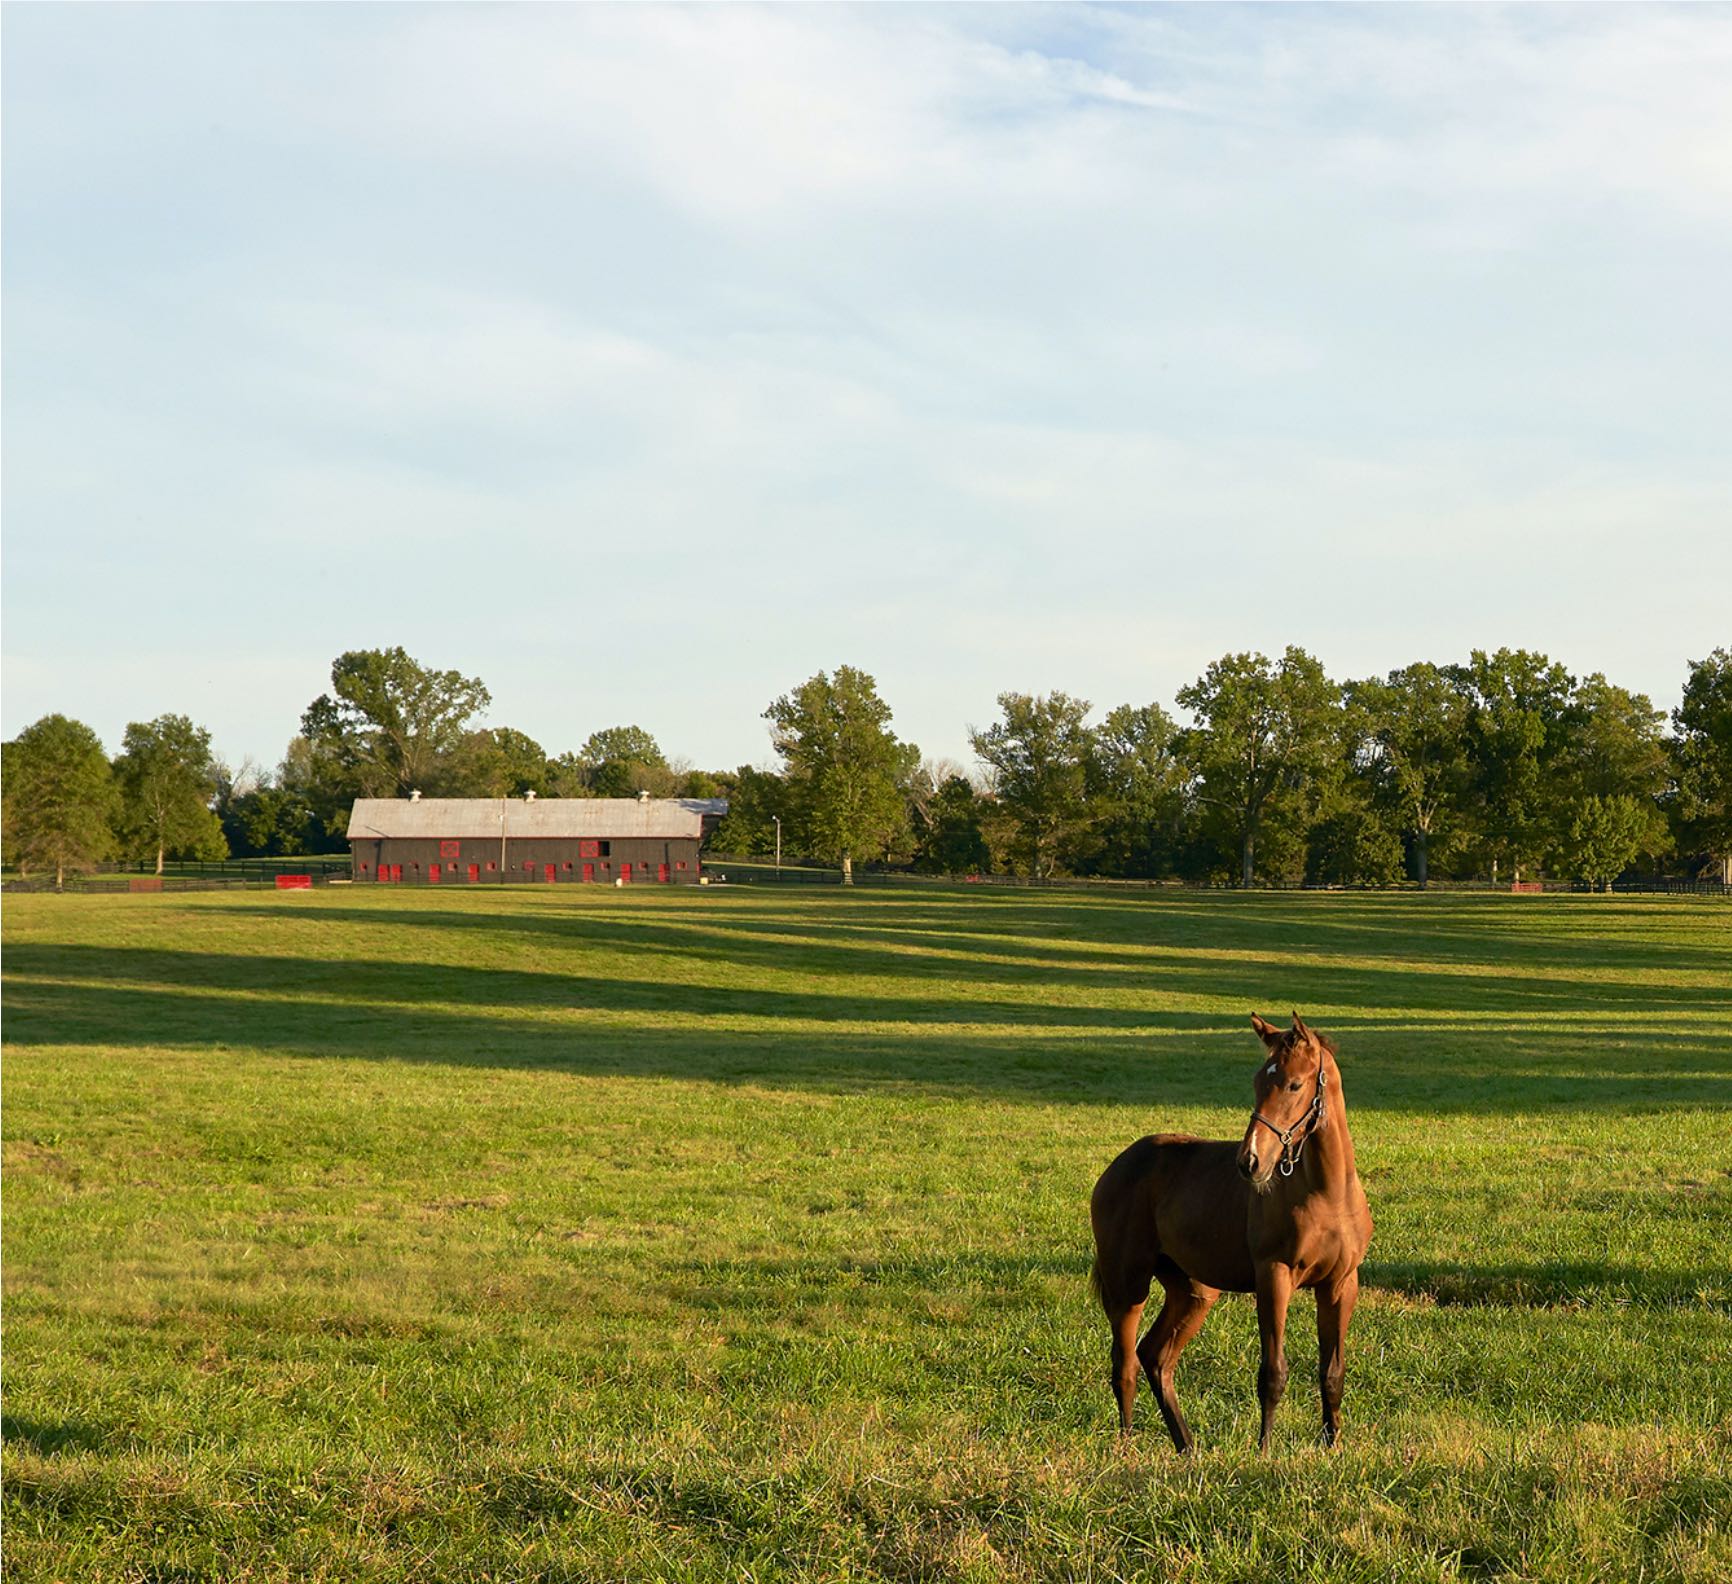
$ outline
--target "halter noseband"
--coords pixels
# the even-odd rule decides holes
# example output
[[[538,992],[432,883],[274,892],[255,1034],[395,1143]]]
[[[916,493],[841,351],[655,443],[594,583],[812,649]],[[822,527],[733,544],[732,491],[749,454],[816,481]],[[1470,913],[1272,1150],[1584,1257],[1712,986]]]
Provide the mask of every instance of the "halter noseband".
[[[1292,1126],[1284,1130],[1277,1127],[1254,1109],[1251,1122],[1260,1123],[1274,1133],[1280,1141],[1282,1152],[1278,1168],[1283,1177],[1291,1177],[1298,1163],[1304,1144],[1321,1123],[1325,1108],[1324,1090],[1326,1083],[1323,1048],[1320,1044],[1316,1092],[1311,1106]],[[1307,1129],[1295,1145],[1292,1138],[1302,1128]]]

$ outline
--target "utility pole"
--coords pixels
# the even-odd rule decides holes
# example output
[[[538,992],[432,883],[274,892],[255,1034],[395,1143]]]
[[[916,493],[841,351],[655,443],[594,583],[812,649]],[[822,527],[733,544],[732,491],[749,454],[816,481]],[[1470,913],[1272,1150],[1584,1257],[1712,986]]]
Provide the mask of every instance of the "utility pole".
[[[779,817],[772,816],[776,829],[775,866],[775,871],[778,877],[780,872],[782,852],[782,823]]]

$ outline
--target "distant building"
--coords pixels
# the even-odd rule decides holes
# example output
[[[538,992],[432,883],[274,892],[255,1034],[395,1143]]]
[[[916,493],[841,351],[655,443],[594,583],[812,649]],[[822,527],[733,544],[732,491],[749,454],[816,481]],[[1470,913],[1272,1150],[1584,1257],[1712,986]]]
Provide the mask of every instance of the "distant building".
[[[417,794],[408,799],[360,799],[354,803],[347,832],[356,882],[465,884],[510,882],[559,883],[698,883],[702,842],[727,811],[726,801],[709,799],[549,799],[422,798]]]

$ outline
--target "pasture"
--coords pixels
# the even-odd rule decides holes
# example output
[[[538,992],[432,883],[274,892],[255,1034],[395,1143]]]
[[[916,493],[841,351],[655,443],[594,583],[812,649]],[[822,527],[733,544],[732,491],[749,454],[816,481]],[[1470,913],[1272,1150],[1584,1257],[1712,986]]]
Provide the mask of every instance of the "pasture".
[[[82,1580],[1366,1579],[1726,1580],[1732,1552],[1732,908],[1672,898],[545,889],[10,899],[5,910],[5,1550],[9,1578]],[[1294,1301],[1288,1390],[1270,1458],[1254,1456],[1256,1332],[1250,1299],[1224,1298],[1179,1370],[1198,1454],[1177,1458],[1144,1391],[1134,1440],[1115,1439],[1104,1323],[1087,1290],[1089,1187],[1125,1142],[1159,1127],[1238,1137],[1260,1051],[1246,1018],[1295,1008],[1337,1038],[1358,1155],[1377,1225],[1349,1347],[1344,1447],[1319,1449],[1310,1297]]]

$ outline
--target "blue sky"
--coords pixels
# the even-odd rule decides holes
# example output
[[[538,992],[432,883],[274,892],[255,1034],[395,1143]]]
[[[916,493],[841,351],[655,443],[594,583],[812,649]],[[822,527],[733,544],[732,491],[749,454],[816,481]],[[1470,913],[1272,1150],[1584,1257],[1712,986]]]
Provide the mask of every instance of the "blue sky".
[[[55,709],[87,719],[114,748],[126,721],[183,711],[211,727],[223,755],[274,764],[339,650],[393,644],[489,683],[491,716],[561,751],[601,726],[634,720],[698,764],[766,762],[765,703],[818,668],[851,662],[875,673],[904,736],[958,760],[1002,689],[1080,693],[1100,706],[1163,701],[1223,651],[1303,643],[1341,678],[1521,644],[1675,703],[1688,660],[1732,639],[1732,10],[1721,7],[919,8],[9,5],[4,14],[4,732]]]

